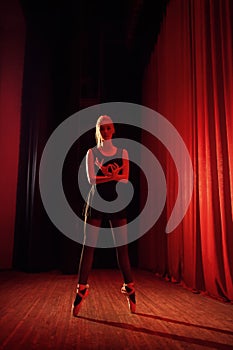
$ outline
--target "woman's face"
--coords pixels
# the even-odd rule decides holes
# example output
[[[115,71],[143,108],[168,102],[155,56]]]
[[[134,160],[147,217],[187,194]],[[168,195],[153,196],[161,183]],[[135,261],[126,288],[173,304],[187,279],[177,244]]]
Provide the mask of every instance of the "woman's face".
[[[114,134],[114,127],[112,123],[106,124],[108,123],[105,123],[100,125],[100,133],[103,139],[104,140],[108,140],[112,139],[112,135]]]

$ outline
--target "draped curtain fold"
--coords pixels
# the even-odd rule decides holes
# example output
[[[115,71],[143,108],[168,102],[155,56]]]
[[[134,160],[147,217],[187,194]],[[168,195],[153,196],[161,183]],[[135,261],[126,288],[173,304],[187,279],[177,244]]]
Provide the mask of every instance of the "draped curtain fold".
[[[177,173],[171,158],[163,145],[152,146],[147,134],[143,134],[142,141],[160,154],[168,188],[166,207],[162,216],[151,230],[139,242],[139,261],[140,267],[152,269],[162,275],[166,275],[173,280],[181,282],[190,288],[204,291],[211,295],[233,301],[233,138],[233,29],[232,25],[233,7],[231,0],[170,0],[158,40],[151,55],[149,63],[145,70],[143,86],[143,104],[159,112],[173,124],[183,139],[189,151],[192,160],[194,172],[194,191],[189,208],[182,222],[172,233],[166,234],[164,230],[165,224],[172,210],[177,194]],[[148,252],[147,245],[154,246]],[[186,178],[188,187],[190,179]]]

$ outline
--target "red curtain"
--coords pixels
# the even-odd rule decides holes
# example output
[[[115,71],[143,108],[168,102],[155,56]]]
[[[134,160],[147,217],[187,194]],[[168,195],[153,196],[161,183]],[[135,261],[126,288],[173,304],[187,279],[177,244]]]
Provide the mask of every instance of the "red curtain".
[[[19,1],[14,0],[0,2],[0,162],[1,166],[0,181],[0,269],[8,269],[12,267],[12,259],[13,253],[16,206],[16,200],[18,171],[19,150],[20,136],[20,126],[21,104],[23,76],[25,41],[25,22]]]
[[[143,90],[143,104],[159,112],[173,124],[183,139],[189,151],[192,160],[194,172],[194,190],[190,206],[182,222],[173,232],[166,234],[164,229],[177,195],[177,174],[172,160],[163,145],[152,142],[144,132],[143,143],[148,145],[160,158],[166,176],[168,193],[166,207],[160,218],[154,226],[139,242],[139,259],[140,267],[150,269],[175,281],[181,282],[189,288],[204,291],[213,296],[233,301],[233,106],[233,27],[231,19],[233,18],[233,4],[231,0],[170,0],[158,39],[145,72]]]

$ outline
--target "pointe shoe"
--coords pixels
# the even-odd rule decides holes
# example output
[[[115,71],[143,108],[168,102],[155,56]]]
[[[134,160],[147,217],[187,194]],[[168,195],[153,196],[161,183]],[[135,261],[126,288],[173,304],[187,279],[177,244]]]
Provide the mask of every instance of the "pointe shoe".
[[[136,303],[135,292],[134,283],[130,283],[126,284],[124,283],[121,289],[121,293],[125,295],[127,298],[129,309],[132,312],[130,313],[135,313],[136,311]]]
[[[73,309],[73,316],[77,317],[80,310],[82,304],[85,298],[89,293],[89,285],[87,284],[78,284],[77,287],[77,291],[76,298],[74,302]]]

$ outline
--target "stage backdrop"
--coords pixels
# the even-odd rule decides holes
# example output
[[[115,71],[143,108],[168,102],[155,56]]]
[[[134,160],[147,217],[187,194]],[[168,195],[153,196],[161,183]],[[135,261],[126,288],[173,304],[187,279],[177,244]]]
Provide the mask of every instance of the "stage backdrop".
[[[177,174],[173,161],[163,145],[153,139],[144,132],[143,141],[158,155],[166,174],[168,190],[166,207],[160,219],[147,235],[140,239],[139,250],[140,267],[151,269],[157,273],[174,281],[180,282],[192,289],[204,291],[211,295],[233,301],[233,136],[233,43],[232,32],[233,1],[229,0],[220,1],[216,0],[171,0],[168,5],[166,14],[158,40],[146,69],[143,88],[143,104],[159,112],[173,124],[184,140],[190,153],[194,169],[194,191],[190,207],[182,223],[171,233],[166,235],[164,228],[175,202],[177,191]],[[190,180],[187,176],[187,187]]]

